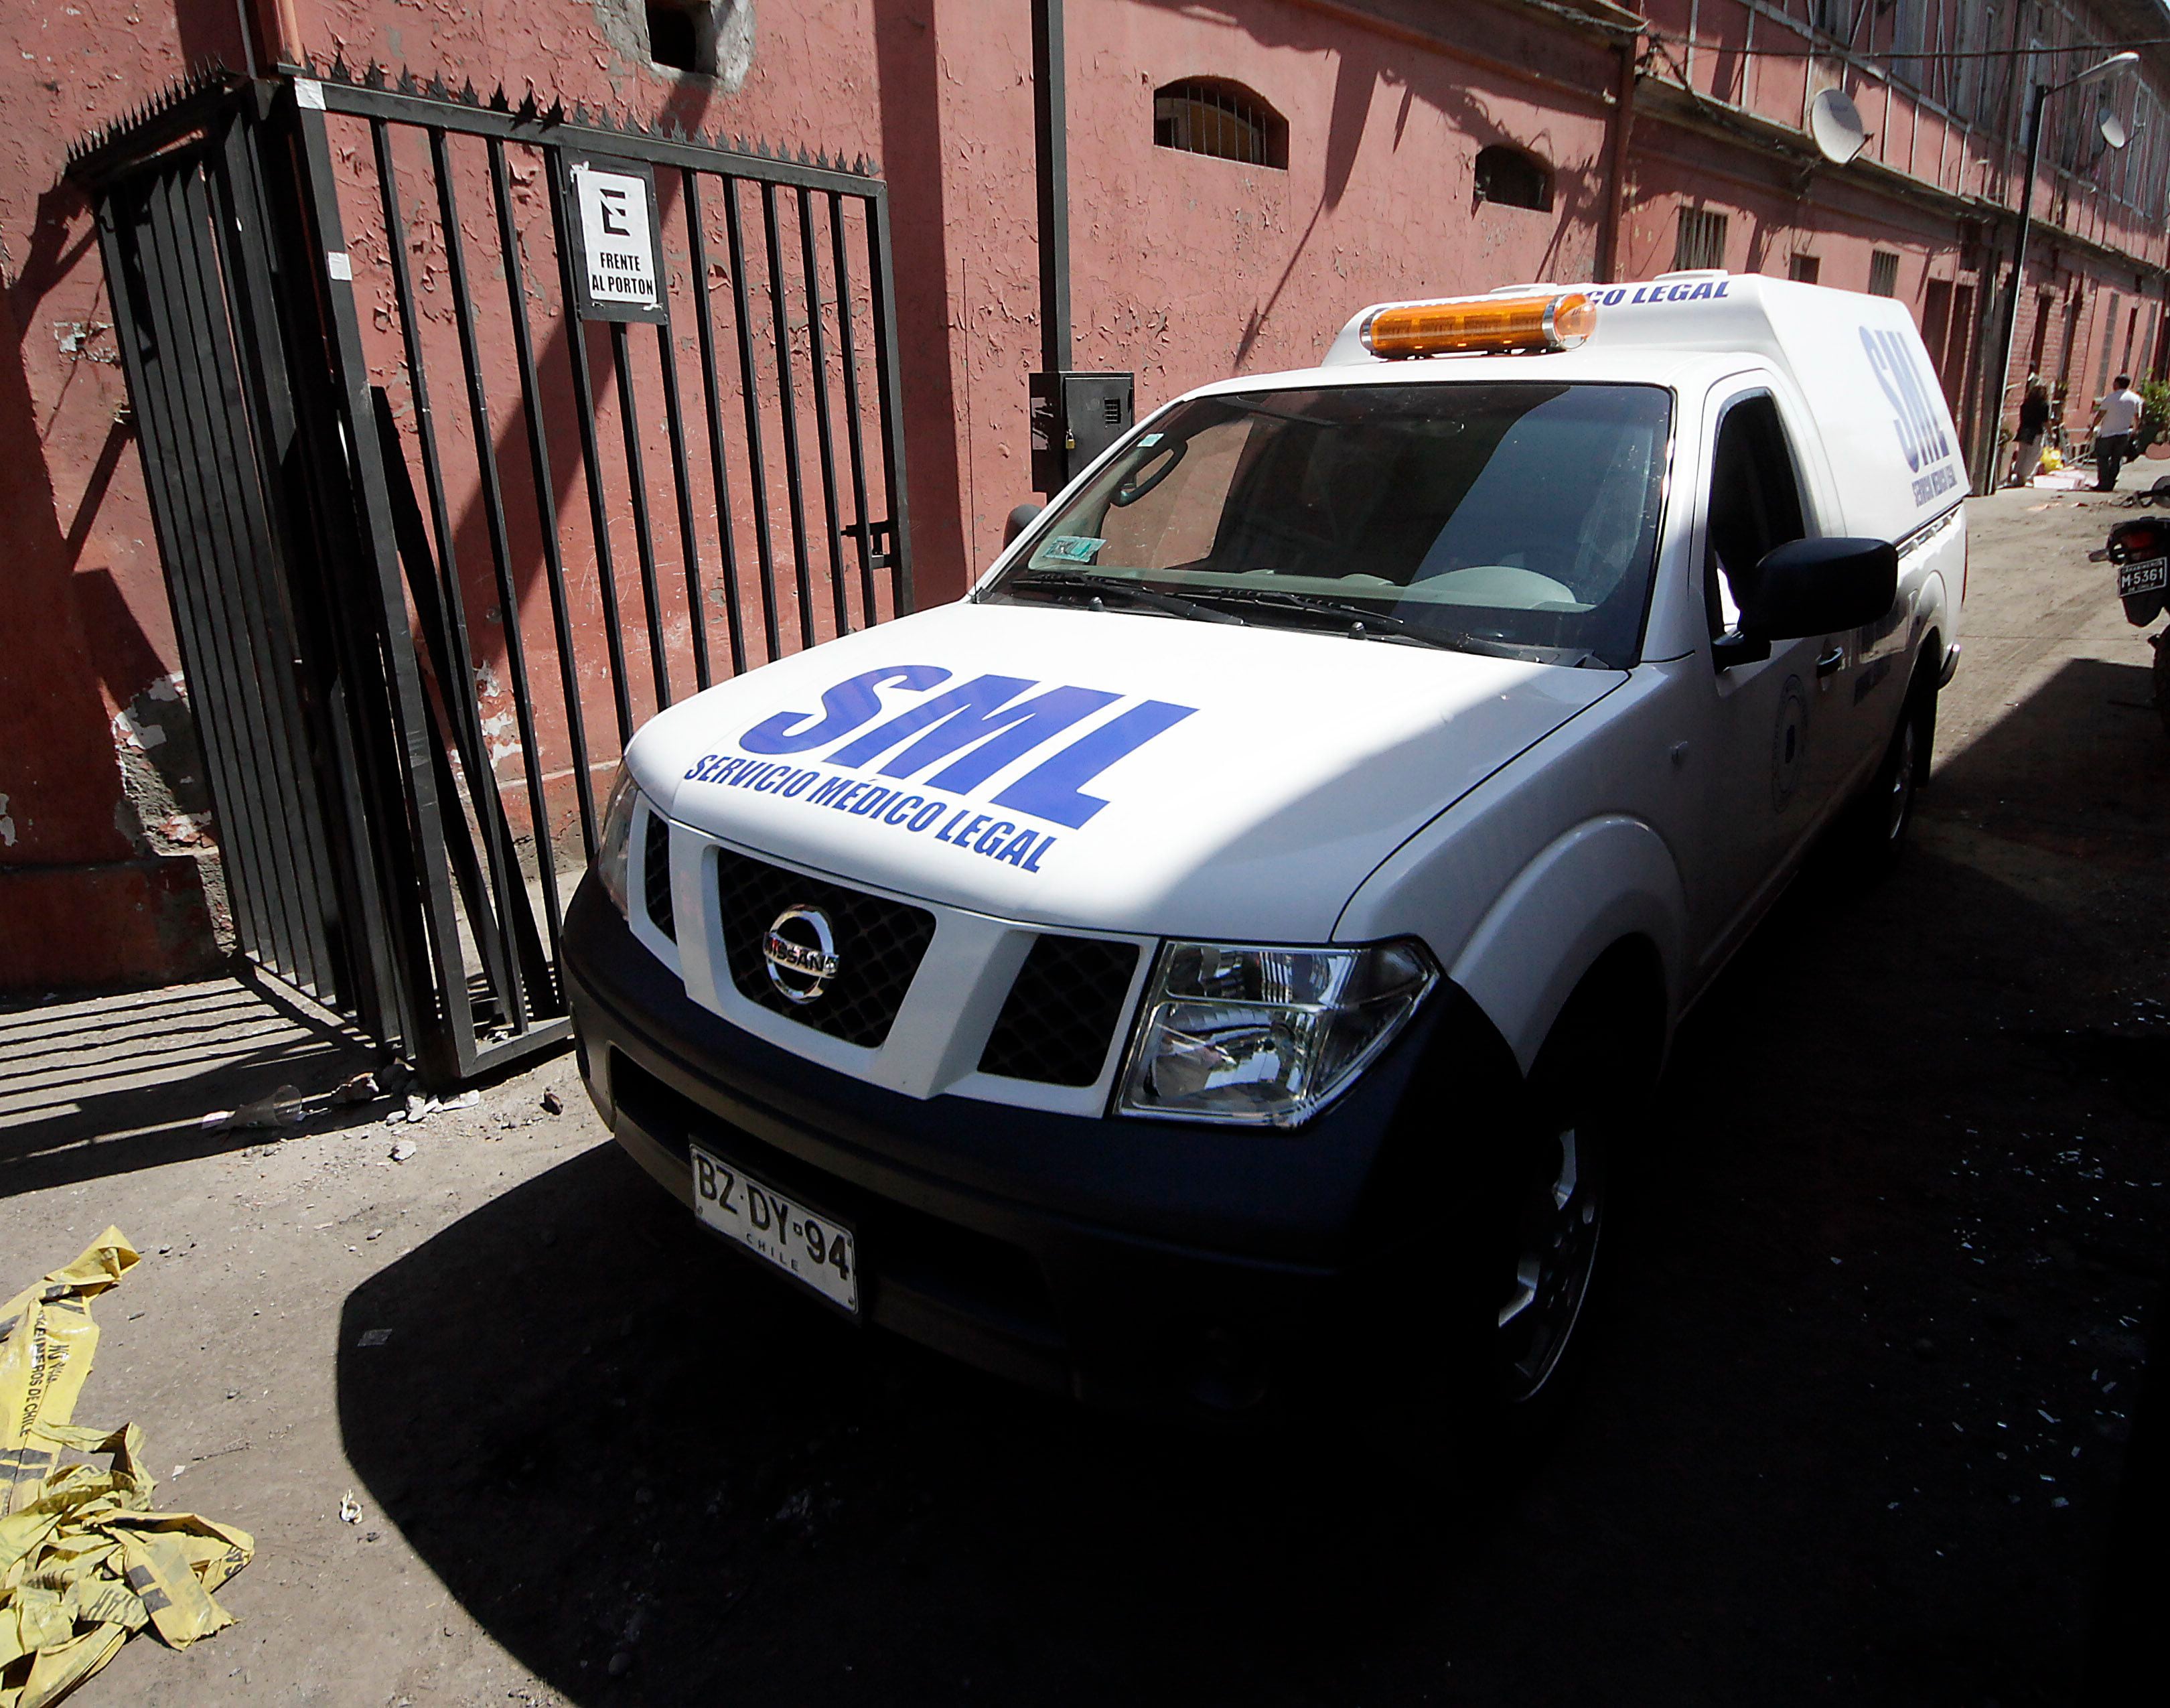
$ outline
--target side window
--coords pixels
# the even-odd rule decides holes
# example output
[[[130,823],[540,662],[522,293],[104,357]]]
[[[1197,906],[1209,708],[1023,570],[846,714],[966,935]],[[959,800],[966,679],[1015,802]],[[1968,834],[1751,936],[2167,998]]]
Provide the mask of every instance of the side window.
[[[1743,399],[1729,408],[1720,426],[1713,460],[1708,511],[1705,589],[1711,633],[1714,638],[1738,623],[1740,599],[1763,555],[1774,547],[1804,537],[1803,507],[1790,449],[1775,403],[1767,394]]]

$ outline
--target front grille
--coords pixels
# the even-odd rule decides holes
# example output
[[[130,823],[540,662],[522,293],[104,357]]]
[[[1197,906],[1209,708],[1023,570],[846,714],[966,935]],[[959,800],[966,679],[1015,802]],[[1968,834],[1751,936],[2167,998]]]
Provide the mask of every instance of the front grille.
[[[1139,956],[1136,945],[1045,934],[1038,938],[1020,970],[980,1061],[981,1072],[1063,1086],[1087,1087],[1098,1079]]]
[[[934,915],[926,911],[719,849],[717,854],[723,940],[733,983],[742,995],[766,1008],[854,1045],[874,1048],[884,1042],[935,930]],[[827,917],[833,935],[837,971],[812,1001],[791,1002],[772,983],[762,948],[768,929],[787,909],[796,907],[817,908]]]
[[[652,810],[647,816],[644,854],[644,884],[646,910],[653,925],[665,936],[675,942],[675,916],[671,875],[669,821]]]

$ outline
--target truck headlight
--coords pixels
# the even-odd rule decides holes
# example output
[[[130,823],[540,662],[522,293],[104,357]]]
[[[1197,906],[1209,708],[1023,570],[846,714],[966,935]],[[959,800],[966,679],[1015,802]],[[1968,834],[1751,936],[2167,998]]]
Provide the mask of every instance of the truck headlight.
[[[628,853],[631,827],[639,793],[630,769],[621,764],[609,796],[600,832],[593,868],[601,885],[623,916],[630,917],[628,895]]]
[[[1357,948],[1302,949],[1173,942],[1164,946],[1156,965],[1125,1070],[1118,1107],[1125,1114],[1293,1127],[1347,1087],[1408,1021],[1440,974],[1421,944],[1403,940]]]

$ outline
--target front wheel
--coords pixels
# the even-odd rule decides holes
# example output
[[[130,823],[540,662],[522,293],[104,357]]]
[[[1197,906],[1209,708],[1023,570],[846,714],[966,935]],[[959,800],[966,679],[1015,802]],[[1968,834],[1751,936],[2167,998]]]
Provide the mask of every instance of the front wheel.
[[[1505,1406],[1521,1409],[1539,1402],[1568,1366],[1595,1275],[1609,1186],[1607,1132],[1603,1116],[1588,1096],[1571,1094],[1565,1085],[1532,1086],[1541,1116],[1513,1161],[1513,1195],[1520,1199],[1512,1223],[1511,1269],[1493,1283],[1500,1294],[1489,1380]]]
[[[1464,1150],[1452,1181],[1444,1183],[1439,1234],[1399,1276],[1405,1304],[1428,1301],[1404,1326],[1400,1353],[1412,1379],[1384,1422],[1389,1443],[1404,1469],[1439,1491],[1467,1494],[1484,1486],[1489,1471],[1529,1463],[1549,1438],[1569,1398],[1591,1336],[1615,1160],[1644,1102],[1663,1035],[1662,1021],[1629,996],[1632,980],[1601,975],[1586,982],[1557,1025],[1516,1100],[1515,1116],[1484,1132],[1454,1135]]]
[[[1844,836],[1866,877],[1881,876],[1895,864],[1912,820],[1918,792],[1927,775],[1934,732],[1937,692],[1928,664],[1923,664],[1879,765],[1864,796],[1854,805]]]

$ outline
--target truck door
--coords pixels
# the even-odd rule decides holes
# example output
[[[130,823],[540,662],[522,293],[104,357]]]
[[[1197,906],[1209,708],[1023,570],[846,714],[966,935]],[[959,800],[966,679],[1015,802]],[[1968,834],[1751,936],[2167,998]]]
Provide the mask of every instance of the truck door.
[[[1713,395],[1717,423],[1704,506],[1701,570],[1710,640],[1707,751],[1702,757],[1707,811],[1701,893],[1691,902],[1705,956],[1721,956],[1756,918],[1805,843],[1816,816],[1815,748],[1821,735],[1816,661],[1826,649],[1816,639],[1776,643],[1768,658],[1728,661],[1718,641],[1738,626],[1739,596],[1766,552],[1809,533],[1799,464],[1772,391],[1751,383]]]

